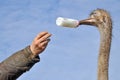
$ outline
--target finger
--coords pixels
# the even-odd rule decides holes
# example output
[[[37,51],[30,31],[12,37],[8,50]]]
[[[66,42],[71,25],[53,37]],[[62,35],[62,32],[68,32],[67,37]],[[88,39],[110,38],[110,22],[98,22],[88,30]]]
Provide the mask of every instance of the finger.
[[[44,36],[45,35],[49,33],[47,32],[42,32],[38,34],[35,39],[37,40]]]
[[[48,39],[40,44],[42,45],[40,46],[45,46],[49,43],[50,39]]]
[[[45,35],[38,40],[36,41],[39,43],[43,42],[47,40],[51,40],[47,38],[51,37],[51,34],[47,34]]]
[[[39,48],[41,48],[46,47],[49,41],[48,42],[47,40],[39,44]]]

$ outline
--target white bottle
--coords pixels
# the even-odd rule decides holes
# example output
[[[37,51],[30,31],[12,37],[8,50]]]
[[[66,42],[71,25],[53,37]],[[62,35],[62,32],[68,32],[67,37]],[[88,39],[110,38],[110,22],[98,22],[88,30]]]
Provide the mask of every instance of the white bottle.
[[[78,27],[79,23],[79,21],[74,19],[65,18],[61,17],[59,17],[56,19],[56,23],[59,27],[60,26],[72,28],[74,28]]]

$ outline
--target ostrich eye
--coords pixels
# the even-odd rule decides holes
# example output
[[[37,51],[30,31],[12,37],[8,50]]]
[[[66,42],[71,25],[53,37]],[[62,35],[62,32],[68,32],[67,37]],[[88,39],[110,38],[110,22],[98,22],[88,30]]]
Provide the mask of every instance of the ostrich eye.
[[[92,12],[90,15],[91,18],[93,18],[97,16],[97,13],[96,12]]]
[[[92,14],[96,15],[98,13],[95,12]]]
[[[97,12],[93,12],[94,17],[95,16],[98,16],[98,13]]]
[[[97,12],[93,12],[89,15],[93,16],[97,16]]]

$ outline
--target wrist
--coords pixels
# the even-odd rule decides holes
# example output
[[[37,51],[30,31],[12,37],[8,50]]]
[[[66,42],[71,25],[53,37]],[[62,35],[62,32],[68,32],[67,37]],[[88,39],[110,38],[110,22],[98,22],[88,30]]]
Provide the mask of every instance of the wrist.
[[[31,46],[29,46],[29,48],[31,52],[31,57],[35,57],[39,55],[36,54],[35,53]]]

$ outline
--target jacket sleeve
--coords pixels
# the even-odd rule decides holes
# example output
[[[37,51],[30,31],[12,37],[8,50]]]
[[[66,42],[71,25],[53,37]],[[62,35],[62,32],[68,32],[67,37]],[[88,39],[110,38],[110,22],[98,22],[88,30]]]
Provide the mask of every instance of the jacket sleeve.
[[[26,48],[19,51],[15,53],[11,56],[9,57],[1,63],[0,64],[0,80],[15,80],[21,75],[25,72],[31,69],[32,66],[36,63],[40,61],[40,60],[39,56],[35,57],[33,56],[31,51],[29,47],[30,46],[26,47]]]

